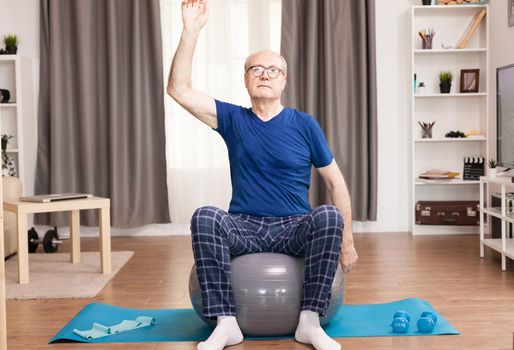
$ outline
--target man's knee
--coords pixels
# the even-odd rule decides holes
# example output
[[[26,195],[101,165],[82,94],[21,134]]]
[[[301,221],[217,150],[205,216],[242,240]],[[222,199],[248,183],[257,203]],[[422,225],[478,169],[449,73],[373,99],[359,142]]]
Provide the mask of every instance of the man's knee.
[[[213,229],[216,229],[220,222],[223,215],[223,210],[212,206],[204,206],[195,210],[192,217],[191,222],[191,233],[194,235],[206,230],[211,233]]]
[[[314,224],[317,229],[326,228],[333,228],[340,229],[342,233],[344,227],[344,223],[343,218],[340,212],[336,206],[332,205],[321,205],[323,206],[316,207],[311,213]]]

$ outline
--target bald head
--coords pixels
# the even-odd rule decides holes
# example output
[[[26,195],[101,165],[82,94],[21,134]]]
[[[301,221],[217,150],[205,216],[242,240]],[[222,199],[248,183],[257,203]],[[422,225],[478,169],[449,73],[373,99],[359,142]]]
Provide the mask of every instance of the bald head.
[[[252,66],[261,64],[260,61],[265,60],[267,61],[272,60],[276,61],[276,66],[282,70],[284,75],[288,74],[287,73],[287,62],[283,56],[273,51],[267,50],[263,50],[250,54],[246,59],[244,68],[246,73],[248,68]]]

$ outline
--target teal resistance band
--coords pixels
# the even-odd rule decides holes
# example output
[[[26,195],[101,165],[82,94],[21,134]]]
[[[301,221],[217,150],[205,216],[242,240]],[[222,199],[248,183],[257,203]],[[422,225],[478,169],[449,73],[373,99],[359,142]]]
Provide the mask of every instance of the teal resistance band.
[[[89,340],[103,337],[144,327],[150,326],[155,324],[155,318],[151,317],[143,316],[138,316],[135,321],[133,320],[125,320],[118,324],[110,327],[103,325],[99,323],[93,323],[92,329],[82,331],[77,329],[73,329],[74,333],[84,338]]]

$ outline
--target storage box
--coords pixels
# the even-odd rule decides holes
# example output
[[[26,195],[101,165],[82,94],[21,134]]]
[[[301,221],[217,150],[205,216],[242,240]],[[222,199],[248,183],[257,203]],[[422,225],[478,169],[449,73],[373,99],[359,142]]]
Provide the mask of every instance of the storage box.
[[[416,224],[421,225],[463,225],[474,226],[479,225],[479,201],[418,201],[416,204]]]

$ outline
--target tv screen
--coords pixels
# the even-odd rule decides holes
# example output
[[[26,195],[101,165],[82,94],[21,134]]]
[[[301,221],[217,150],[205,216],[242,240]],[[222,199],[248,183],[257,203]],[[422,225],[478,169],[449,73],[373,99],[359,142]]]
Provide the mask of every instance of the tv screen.
[[[507,168],[514,168],[514,64],[497,68],[497,157],[498,165]]]

